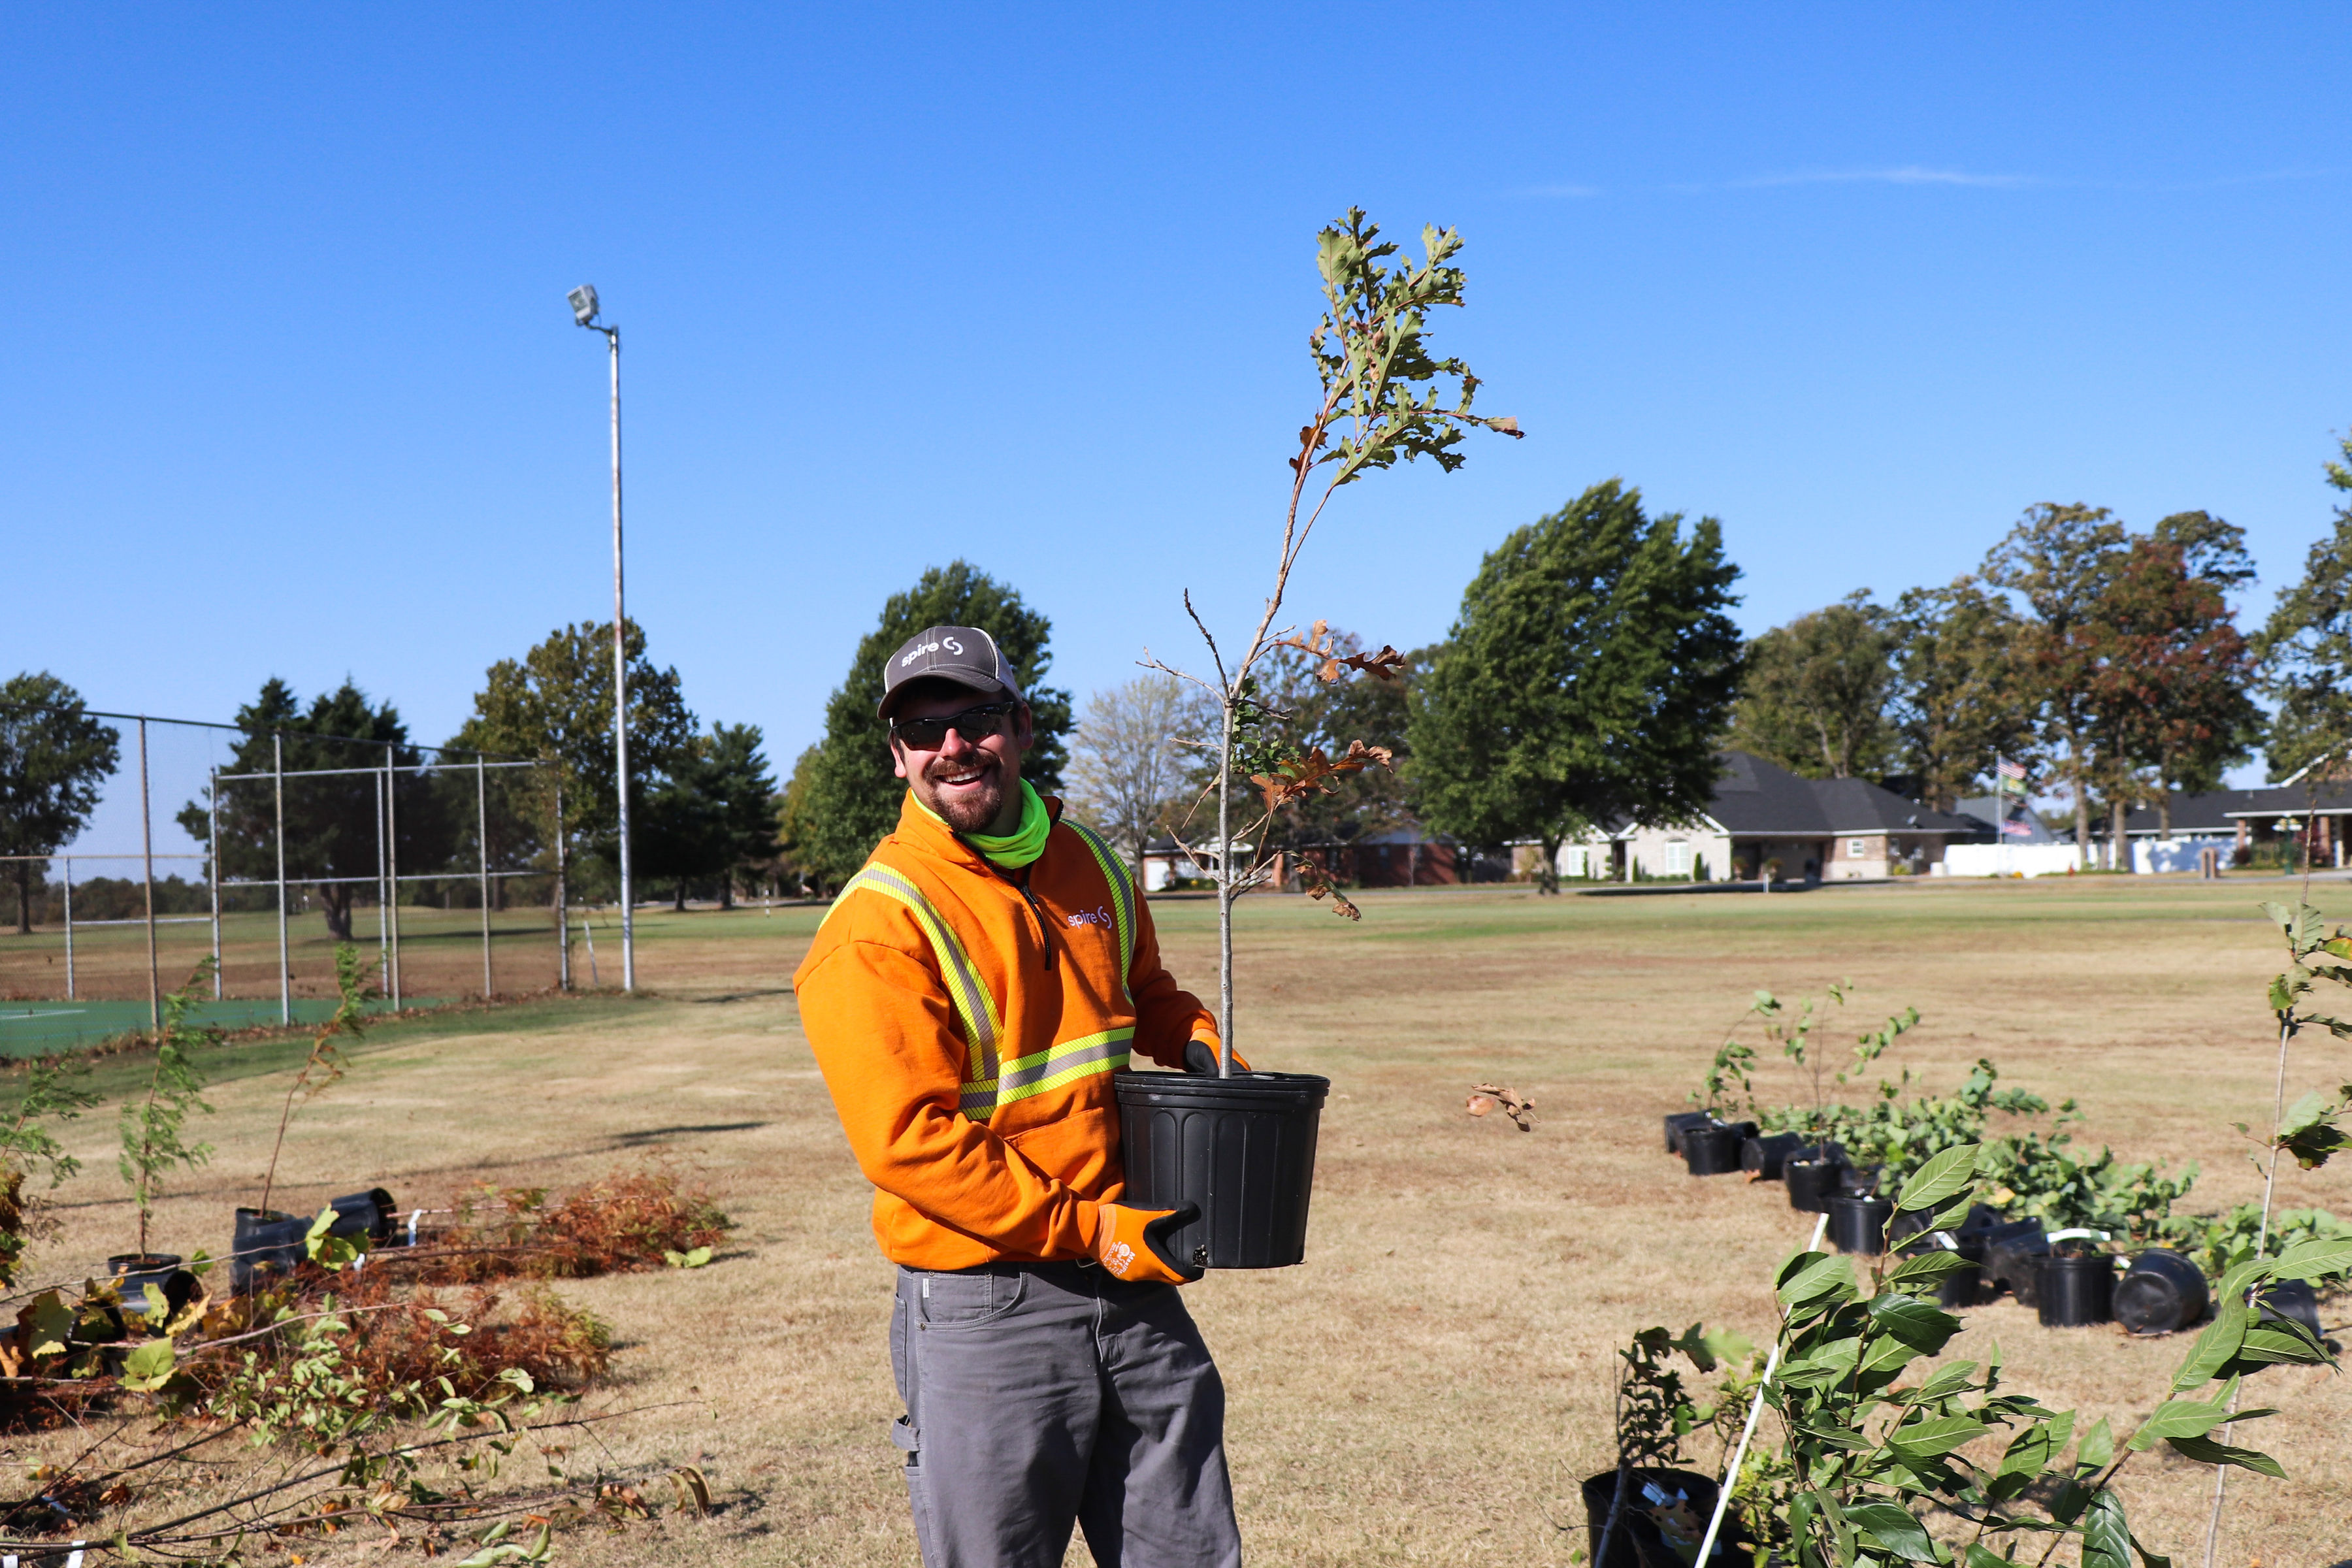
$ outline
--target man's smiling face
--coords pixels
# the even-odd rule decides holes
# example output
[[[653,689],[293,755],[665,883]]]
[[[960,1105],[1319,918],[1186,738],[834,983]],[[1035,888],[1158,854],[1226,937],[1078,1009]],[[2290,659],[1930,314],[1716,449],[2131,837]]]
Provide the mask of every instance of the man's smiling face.
[[[1023,799],[1019,785],[1021,759],[1034,738],[1032,714],[1024,703],[1006,713],[975,718],[966,726],[951,727],[935,748],[919,749],[894,731],[892,749],[896,774],[907,780],[918,800],[959,832],[1005,835],[1019,828]],[[894,716],[900,731],[912,721],[949,719],[1002,700],[942,681],[922,681],[897,701]]]

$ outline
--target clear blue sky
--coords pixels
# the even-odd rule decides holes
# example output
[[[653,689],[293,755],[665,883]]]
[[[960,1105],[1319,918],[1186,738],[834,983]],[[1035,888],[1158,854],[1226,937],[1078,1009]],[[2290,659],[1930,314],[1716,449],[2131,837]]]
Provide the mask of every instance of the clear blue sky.
[[[436,741],[461,721],[484,668],[567,621],[608,616],[603,341],[571,325],[563,291],[593,280],[625,332],[632,609],[703,717],[762,724],[780,771],[818,732],[824,700],[887,595],[960,553],[1008,580],[1054,618],[1057,679],[1079,693],[1128,678],[1141,650],[1192,657],[1177,595],[1188,584],[1232,627],[1262,591],[1293,432],[1308,406],[1314,229],[1352,202],[1404,234],[1433,219],[1466,236],[1471,308],[1437,324],[1529,437],[1476,441],[1466,470],[1378,478],[1342,497],[1295,588],[1296,609],[1406,647],[1441,637],[1479,559],[1506,531],[1613,474],[1664,508],[1721,517],[1756,631],[1864,585],[1885,595],[1969,570],[2030,502],[2105,503],[2135,526],[2201,506],[2247,527],[2263,569],[2256,616],[2329,521],[2320,467],[2346,424],[2349,23],[2335,7],[14,7],[0,23],[0,485],[10,581],[0,665],[54,669],[100,706],[223,718],[275,673],[307,695],[350,675]]]

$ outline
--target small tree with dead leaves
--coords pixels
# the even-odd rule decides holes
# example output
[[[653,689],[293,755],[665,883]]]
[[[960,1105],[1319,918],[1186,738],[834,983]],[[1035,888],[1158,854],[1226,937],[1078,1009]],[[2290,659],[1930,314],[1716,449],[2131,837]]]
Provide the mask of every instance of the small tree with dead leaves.
[[[1232,915],[1235,899],[1269,879],[1271,858],[1263,830],[1285,804],[1333,789],[1332,781],[1372,765],[1392,766],[1388,749],[1354,741],[1337,757],[1317,745],[1300,751],[1274,741],[1270,726],[1283,718],[1263,701],[1257,667],[1275,650],[1289,647],[1318,660],[1320,679],[1333,683],[1351,672],[1394,680],[1406,660],[1391,646],[1370,653],[1343,653],[1320,619],[1303,636],[1277,625],[1291,572],[1325,508],[1339,489],[1370,473],[1427,457],[1449,473],[1466,459],[1457,447],[1473,426],[1519,437],[1516,420],[1471,413],[1477,379],[1459,358],[1432,358],[1424,336],[1430,310],[1463,304],[1464,273],[1449,264],[1463,244],[1455,229],[1423,228],[1422,261],[1405,259],[1357,207],[1318,234],[1318,267],[1328,306],[1309,342],[1322,395],[1287,460],[1293,476],[1271,592],[1248,638],[1229,651],[1204,625],[1187,591],[1183,605],[1212,654],[1213,682],[1146,658],[1145,664],[1193,682],[1209,694],[1218,715],[1213,772],[1192,816],[1213,800],[1216,837],[1206,848],[1188,840],[1189,816],[1177,836],[1195,862],[1211,868],[1218,897],[1220,1073],[1230,1076],[1234,1032]],[[1361,912],[1333,886],[1327,868],[1304,863],[1299,871],[1315,897],[1331,897],[1336,912],[1353,920]],[[1258,786],[1264,810],[1237,804],[1243,783]]]

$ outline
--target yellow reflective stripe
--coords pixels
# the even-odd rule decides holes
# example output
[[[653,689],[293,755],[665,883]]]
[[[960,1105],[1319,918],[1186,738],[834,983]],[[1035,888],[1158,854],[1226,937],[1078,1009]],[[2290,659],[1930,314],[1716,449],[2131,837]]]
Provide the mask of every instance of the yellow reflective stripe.
[[[1092,830],[1072,820],[1067,823],[1089,847],[1111,889],[1120,961],[1120,983],[1131,1004],[1131,993],[1127,990],[1133,963],[1135,941],[1134,894],[1127,864]]]
[[[956,935],[919,888],[902,874],[881,865],[870,864],[850,879],[826,918],[853,892],[862,888],[894,900],[911,912],[931,945],[976,1060],[968,1060],[967,1075],[976,1072],[980,1080],[992,1080],[996,1075],[996,1047],[1003,1032],[1002,1017],[992,994],[982,984]]]
[[[984,1117],[999,1106],[1050,1090],[1087,1076],[1116,1070],[1129,1065],[1134,1027],[1128,1026],[1055,1045],[1045,1051],[1006,1062],[995,1079],[965,1083],[960,1108],[968,1115]]]

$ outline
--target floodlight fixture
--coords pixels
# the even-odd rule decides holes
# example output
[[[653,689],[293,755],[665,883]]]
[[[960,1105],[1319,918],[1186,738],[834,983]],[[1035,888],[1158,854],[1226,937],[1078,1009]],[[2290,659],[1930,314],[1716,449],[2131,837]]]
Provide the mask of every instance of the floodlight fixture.
[[[576,324],[584,327],[592,326],[600,310],[598,296],[593,285],[583,284],[569,291],[567,298],[574,312]]]

